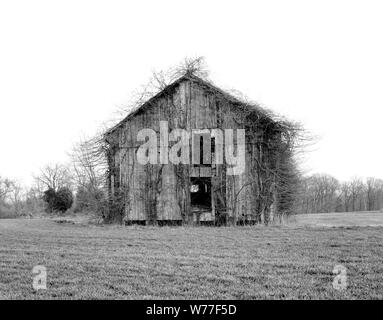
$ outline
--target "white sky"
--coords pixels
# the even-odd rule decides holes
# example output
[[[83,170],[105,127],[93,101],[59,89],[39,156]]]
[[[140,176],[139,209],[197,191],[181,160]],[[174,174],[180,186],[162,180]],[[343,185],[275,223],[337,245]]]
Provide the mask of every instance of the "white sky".
[[[293,119],[301,121],[313,133],[322,137],[307,158],[306,168],[314,172],[326,172],[342,180],[357,175],[383,177],[382,151],[383,101],[383,2],[379,1],[205,1],[79,1],[13,1],[0,1],[0,175],[18,179],[25,183],[31,183],[31,174],[46,163],[65,162],[72,145],[81,135],[91,135],[106,120],[110,119],[116,109],[130,101],[129,95],[148,80],[152,69],[161,70],[177,64],[185,57],[204,56],[211,72],[210,78],[218,85],[239,90],[254,100]]]

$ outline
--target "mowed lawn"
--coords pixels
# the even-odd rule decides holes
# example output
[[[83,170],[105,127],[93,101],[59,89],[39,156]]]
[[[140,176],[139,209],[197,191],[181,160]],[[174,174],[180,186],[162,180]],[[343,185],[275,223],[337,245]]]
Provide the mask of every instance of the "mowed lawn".
[[[0,298],[9,299],[206,299],[383,299],[383,227],[333,227],[309,226],[298,223],[283,226],[227,227],[216,228],[206,227],[129,227],[58,223],[51,219],[0,220]],[[47,289],[36,291],[32,288],[32,267],[43,264],[47,270]],[[333,268],[340,264],[347,268],[347,289],[343,291],[334,290],[332,283],[334,278]]]

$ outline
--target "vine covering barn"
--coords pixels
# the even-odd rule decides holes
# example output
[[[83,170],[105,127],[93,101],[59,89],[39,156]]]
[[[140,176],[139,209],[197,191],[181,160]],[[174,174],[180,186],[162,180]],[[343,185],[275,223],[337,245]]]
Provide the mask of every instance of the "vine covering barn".
[[[107,131],[104,136],[107,147],[108,171],[108,184],[110,204],[107,220],[124,222],[128,224],[204,224],[215,225],[268,223],[278,216],[291,213],[295,203],[298,174],[294,156],[300,131],[298,126],[282,119],[256,104],[248,102],[220,89],[207,80],[188,70],[174,81],[164,87],[158,93],[131,112],[115,126]],[[227,161],[230,154],[237,160],[243,156],[244,167],[233,173],[233,164]],[[139,154],[147,159],[146,163],[138,160]],[[172,152],[177,161],[170,161]],[[233,144],[229,145],[225,138],[230,138]],[[146,151],[142,149],[146,143]]]

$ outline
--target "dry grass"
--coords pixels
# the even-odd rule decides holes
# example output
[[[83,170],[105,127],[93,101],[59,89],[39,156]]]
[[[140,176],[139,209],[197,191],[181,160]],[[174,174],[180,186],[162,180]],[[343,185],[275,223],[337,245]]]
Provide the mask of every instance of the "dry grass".
[[[334,228],[290,226],[219,228],[202,227],[198,228],[176,227],[172,228],[99,226],[92,226],[84,224],[60,224],[48,219],[28,220],[0,220],[0,297],[7,299],[150,299],[192,299],[296,299],[383,298],[383,229],[379,227],[354,227]],[[48,290],[35,292],[32,288],[32,268],[36,265],[45,265],[48,273]],[[343,292],[333,290],[333,267],[338,264],[344,265],[348,271],[348,289]]]
[[[383,227],[383,211],[376,211],[374,212],[356,212],[334,213],[307,214],[303,215],[298,215],[294,217],[295,222],[300,225],[305,226],[330,227],[340,227],[357,226],[362,227],[371,226],[375,226]]]

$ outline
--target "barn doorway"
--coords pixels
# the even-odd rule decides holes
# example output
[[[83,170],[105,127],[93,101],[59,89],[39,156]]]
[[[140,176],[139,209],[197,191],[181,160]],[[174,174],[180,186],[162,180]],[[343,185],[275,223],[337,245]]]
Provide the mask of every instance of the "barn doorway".
[[[191,211],[193,215],[195,222],[200,223],[200,218],[206,213],[211,213],[212,211],[211,183],[211,177],[191,177],[191,184],[190,188],[191,198]]]

